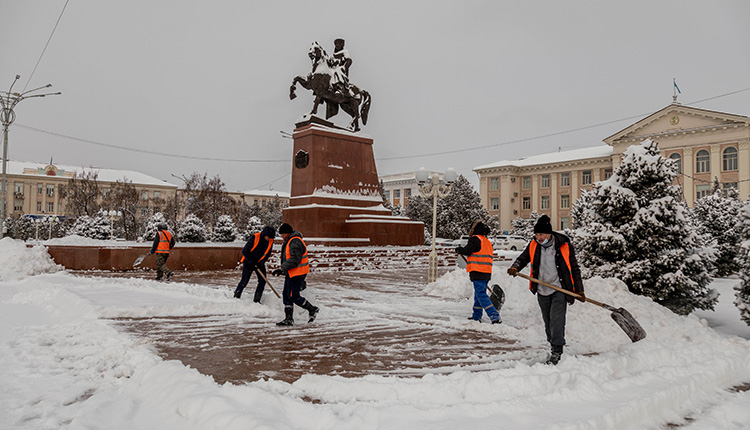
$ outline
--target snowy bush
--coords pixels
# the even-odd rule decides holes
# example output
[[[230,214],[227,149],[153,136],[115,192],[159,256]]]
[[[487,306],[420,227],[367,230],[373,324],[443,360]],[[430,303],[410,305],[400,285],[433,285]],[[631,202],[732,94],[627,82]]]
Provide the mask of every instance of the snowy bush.
[[[234,241],[238,237],[237,232],[234,223],[232,219],[229,215],[221,215],[218,219],[215,227],[213,233],[213,241],[218,242],[230,242]]]
[[[260,232],[264,226],[260,218],[256,216],[249,217],[248,223],[245,230],[244,237],[245,240],[249,240],[250,237],[256,233]]]
[[[161,223],[167,224],[167,222],[164,216],[161,212],[158,212],[149,217],[144,227],[143,239],[150,242],[154,240],[157,232],[157,226]]]
[[[715,180],[712,194],[707,195],[697,201],[691,212],[693,216],[693,221],[697,225],[699,233],[707,235],[715,242],[718,254],[715,265],[715,276],[724,277],[737,272],[739,268],[736,258],[739,247],[740,238],[737,231],[737,221],[743,204],[736,189],[732,188],[725,190],[721,189],[718,180]]]
[[[736,257],[736,261],[740,269],[739,274],[742,282],[735,287],[736,293],[734,302],[740,313],[741,318],[746,324],[750,325],[750,202],[740,210],[738,217],[739,217],[736,227],[741,243],[738,253]]]
[[[178,240],[182,242],[205,242],[208,236],[206,228],[203,222],[195,215],[191,213],[187,215],[185,219],[178,224]]]
[[[533,229],[538,219],[541,215],[535,211],[532,211],[529,218],[524,218],[518,217],[512,221],[512,229],[510,233],[512,235],[516,235],[521,236],[530,240],[534,237]]]
[[[107,240],[111,238],[111,230],[110,221],[103,211],[100,211],[96,216],[92,217],[85,215],[78,217],[73,226],[68,232],[69,235],[77,235],[93,239],[103,240]]]
[[[630,146],[625,152],[622,161],[610,179],[597,183],[583,200],[586,207],[577,210],[580,215],[574,237],[578,259],[585,267],[584,274],[588,276],[616,277],[625,282],[631,292],[649,297],[678,314],[685,315],[696,309],[713,309],[717,299],[708,286],[711,280],[708,273],[714,257],[703,249],[699,234],[689,221],[686,207],[681,204],[681,188],[671,184],[676,174],[673,162],[661,156],[656,143],[646,140],[639,145]]]

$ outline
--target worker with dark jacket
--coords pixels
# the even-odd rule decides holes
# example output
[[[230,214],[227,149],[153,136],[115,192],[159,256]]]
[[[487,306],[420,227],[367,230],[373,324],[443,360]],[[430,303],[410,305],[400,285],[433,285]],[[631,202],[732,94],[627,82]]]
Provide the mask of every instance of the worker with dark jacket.
[[[305,279],[309,269],[309,265],[306,245],[300,233],[296,231],[287,223],[283,223],[278,230],[283,239],[281,251],[281,267],[271,272],[275,276],[286,274],[283,291],[283,301],[285,308],[285,319],[278,323],[279,326],[290,326],[294,324],[293,318],[294,304],[299,306],[308,311],[309,315],[308,323],[314,322],[319,309],[299,294],[305,283]]]
[[[261,232],[256,233],[251,236],[243,248],[241,261],[243,265],[242,277],[234,292],[234,297],[239,299],[251,276],[257,269],[261,273],[257,275],[258,281],[253,300],[256,303],[260,303],[266,282],[265,278],[266,274],[266,270],[265,263],[270,256],[275,236],[275,229],[271,226],[265,226]]]
[[[490,228],[481,222],[476,222],[470,233],[471,235],[466,245],[455,249],[458,254],[467,256],[467,262],[466,269],[473,284],[474,288],[474,299],[473,314],[469,319],[471,320],[480,321],[485,311],[493,324],[501,323],[500,315],[493,305],[487,293],[488,282],[492,277],[493,248],[491,242],[487,239],[486,235],[490,233]]]
[[[170,280],[173,274],[173,272],[167,267],[166,262],[169,257],[171,249],[175,246],[175,240],[172,234],[168,231],[168,227],[166,223],[159,223],[157,226],[157,233],[154,239],[149,255],[156,254],[156,266],[157,264],[156,280],[161,280],[164,274],[166,274],[166,281]]]
[[[567,236],[552,231],[550,220],[547,215],[541,215],[534,227],[535,236],[507,271],[509,275],[514,276],[527,265],[531,263],[531,276],[539,280],[578,294],[581,301],[585,301],[585,297],[580,268],[577,262],[573,245]],[[532,281],[529,288],[532,293],[536,294],[543,318],[547,340],[551,346],[551,355],[547,363],[556,365],[559,361],[563,352],[567,305],[575,303],[573,297]]]

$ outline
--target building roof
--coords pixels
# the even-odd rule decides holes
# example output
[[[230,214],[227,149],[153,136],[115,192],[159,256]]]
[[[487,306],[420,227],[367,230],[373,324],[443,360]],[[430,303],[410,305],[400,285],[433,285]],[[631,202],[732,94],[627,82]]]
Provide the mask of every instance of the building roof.
[[[590,147],[580,149],[542,154],[523,158],[515,160],[504,160],[489,164],[479,166],[474,168],[473,171],[502,167],[525,167],[559,162],[563,162],[603,157],[607,157],[613,155],[613,148],[608,145],[598,145],[600,146]]]
[[[98,172],[98,180],[104,182],[115,182],[119,180],[127,179],[134,184],[170,187],[177,188],[177,185],[168,182],[139,172],[125,170],[109,169],[94,167],[73,166],[53,164],[58,171],[71,172],[76,175],[81,172],[92,171]],[[7,173],[9,174],[26,176],[31,177],[51,177],[45,173],[45,168],[50,164],[44,163],[12,160],[8,160],[7,165]],[[29,173],[30,169],[32,171],[36,170],[41,173]]]
[[[290,193],[281,191],[273,190],[265,190],[252,189],[241,192],[246,195],[260,196],[273,197],[277,196],[284,198],[290,198]]]

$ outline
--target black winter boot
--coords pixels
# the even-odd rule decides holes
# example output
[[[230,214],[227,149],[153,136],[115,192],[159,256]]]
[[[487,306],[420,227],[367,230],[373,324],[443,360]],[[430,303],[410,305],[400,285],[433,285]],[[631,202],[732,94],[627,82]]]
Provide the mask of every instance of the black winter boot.
[[[319,311],[319,308],[313,305],[312,305],[308,300],[303,308],[309,312],[309,318],[308,323],[312,323],[316,318],[317,315]]]
[[[556,365],[558,364],[561,358],[561,356],[563,352],[563,346],[557,346],[553,345],[552,348],[551,355],[547,362],[547,364]]]
[[[258,303],[260,303],[262,297],[263,291],[259,291],[256,289],[254,296],[253,302]]]
[[[277,326],[292,326],[294,325],[293,316],[293,307],[285,307],[285,315],[286,315],[285,319],[277,323]]]

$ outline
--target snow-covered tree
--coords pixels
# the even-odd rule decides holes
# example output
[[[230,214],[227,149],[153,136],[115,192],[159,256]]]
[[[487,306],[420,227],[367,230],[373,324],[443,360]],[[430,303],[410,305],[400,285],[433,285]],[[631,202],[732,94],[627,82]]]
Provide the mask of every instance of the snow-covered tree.
[[[249,217],[248,223],[246,227],[244,236],[245,240],[249,240],[251,236],[261,231],[264,226],[260,218],[256,216]]]
[[[692,210],[693,220],[698,227],[699,233],[706,234],[714,241],[718,252],[715,264],[715,275],[724,277],[737,272],[739,268],[736,258],[739,247],[740,238],[737,232],[737,220],[743,205],[737,190],[733,188],[722,190],[716,178],[713,187],[713,193],[705,196],[698,200]]]
[[[656,143],[646,140],[639,145],[630,146],[625,152],[622,161],[611,178],[595,184],[591,192],[590,209],[582,211],[575,237],[575,244],[579,262],[587,266],[586,274],[619,278],[627,284],[631,292],[647,296],[678,314],[687,315],[695,309],[712,309],[717,301],[715,293],[707,288],[710,282],[709,271],[712,261],[712,254],[705,251],[695,228],[691,226],[685,206],[681,204],[681,189],[672,184],[676,171],[673,162],[661,156]]]
[[[750,203],[748,203],[739,212],[736,228],[740,241],[740,247],[736,259],[740,268],[739,275],[742,281],[735,289],[736,293],[734,302],[740,313],[741,318],[746,324],[750,325]]]
[[[154,240],[157,232],[157,226],[162,223],[167,224],[167,222],[164,216],[161,212],[158,212],[148,218],[143,229],[143,239],[150,242]]]
[[[77,218],[73,226],[69,231],[68,234],[81,236],[94,239],[107,240],[111,238],[111,230],[110,221],[105,211],[100,211],[94,216],[83,215]]]
[[[542,215],[534,211],[532,211],[529,218],[524,218],[518,217],[511,221],[512,225],[512,229],[510,232],[511,235],[518,235],[530,240],[534,237],[533,229],[538,219]]]
[[[232,219],[229,215],[221,215],[218,219],[213,232],[213,241],[218,242],[231,242],[235,240],[238,235],[234,223]]]
[[[194,214],[190,213],[186,217],[178,226],[178,240],[182,242],[206,242],[208,234],[203,221]]]

